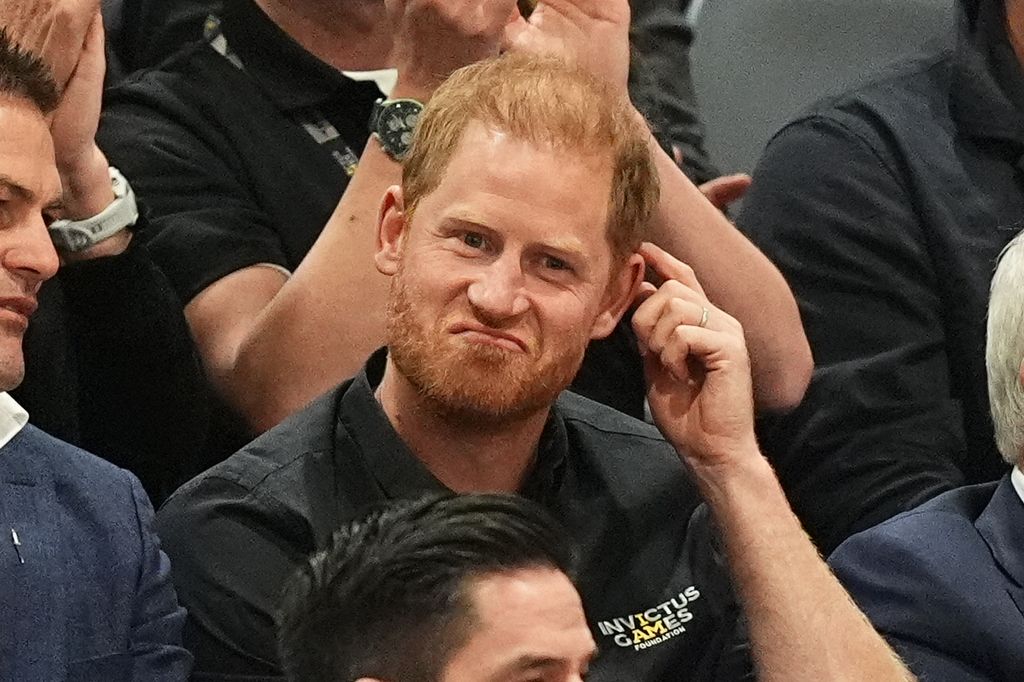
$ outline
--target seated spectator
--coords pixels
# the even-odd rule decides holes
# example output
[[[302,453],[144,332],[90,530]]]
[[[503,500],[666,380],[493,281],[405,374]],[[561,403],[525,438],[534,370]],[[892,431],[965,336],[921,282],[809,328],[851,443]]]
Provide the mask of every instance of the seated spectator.
[[[283,668],[289,682],[337,682],[341,680],[433,680],[449,682],[508,682],[512,680],[581,681],[597,651],[572,580],[572,556],[568,538],[541,508],[517,496],[472,495],[457,497],[431,497],[417,502],[393,504],[335,532],[330,544],[292,577],[284,593],[279,638]]]
[[[62,93],[50,127],[63,189],[62,210],[54,216],[68,219],[50,226],[63,263],[56,277],[44,283],[38,294],[39,309],[25,338],[26,378],[13,394],[33,415],[33,424],[55,436],[93,452],[138,475],[153,501],[159,502],[183,482],[205,469],[209,392],[184,317],[181,302],[136,235],[146,231],[145,207],[137,207],[129,182],[111,168],[94,140],[100,113],[104,64],[102,26],[97,17],[99,0],[34,0],[0,4],[0,20],[16,43],[44,57],[60,77],[58,91]]]
[[[516,14],[516,0],[453,2],[442,0],[330,4],[314,0],[228,0],[219,21],[210,23],[208,43],[197,44],[156,69],[132,76],[109,93],[100,133],[101,145],[152,208],[154,231],[146,243],[186,304],[186,315],[211,381],[254,431],[264,431],[340,381],[356,374],[366,357],[384,341],[388,279],[374,270],[375,224],[381,194],[400,179],[399,163],[417,112],[443,78],[458,67],[498,53],[503,44],[515,51],[556,51],[604,76],[626,99],[629,12],[626,0],[562,0],[542,3],[529,23]],[[714,301],[745,323],[752,351],[757,405],[767,408],[793,407],[802,396],[812,365],[793,300],[780,274],[689,182],[666,153],[656,150],[664,191],[651,238],[697,270]],[[643,413],[643,368],[629,326],[625,325],[592,349],[576,389],[635,415]],[[374,80],[385,67],[397,67],[398,79],[374,117],[373,136],[367,126],[382,91]]]
[[[707,299],[690,269],[642,237],[658,202],[658,172],[644,128],[627,102],[605,84],[559,59],[511,55],[463,68],[435,92],[418,125],[401,183],[387,190],[380,212],[376,266],[391,282],[387,311],[388,346],[374,355],[361,373],[176,492],[161,509],[157,524],[175,564],[179,593],[189,611],[188,639],[197,657],[197,670],[214,677],[281,674],[274,647],[279,593],[289,575],[367,505],[440,491],[518,493],[550,509],[582,547],[579,589],[602,654],[593,664],[592,680],[735,680],[747,674],[746,650],[733,639],[741,604],[749,623],[752,655],[764,679],[833,679],[856,671],[868,680],[903,679],[902,668],[841,590],[801,529],[754,439],[751,376],[741,325]],[[645,350],[649,405],[660,430],[566,391],[590,340],[609,334],[635,298],[633,326]],[[721,538],[721,558],[709,524],[709,509]],[[645,264],[663,285],[644,283]],[[709,504],[701,508],[694,482]]]
[[[702,123],[690,72],[690,49],[694,34],[687,22],[686,13],[691,4],[691,0],[631,0],[632,20],[631,38],[641,65],[639,69],[631,70],[631,89],[638,100],[638,106],[661,131],[660,139],[667,144],[689,178],[696,183],[708,182],[720,176],[704,147],[705,130]],[[223,13],[223,0],[101,0],[107,29],[109,52],[119,67],[111,82],[116,83],[128,73],[157,65],[188,44],[203,39],[203,29],[206,17]],[[519,0],[518,7],[525,17],[537,6],[537,0]]]
[[[1008,681],[1024,680],[1024,462],[1024,236],[1017,236],[1006,249],[992,283],[988,322],[987,355],[988,383],[996,440],[1003,456],[1013,469],[998,482],[971,486],[950,491],[913,510],[847,540],[830,558],[831,565],[865,612],[922,679]]]
[[[738,220],[739,227],[779,266],[796,294],[816,362],[813,383],[802,405],[787,416],[767,419],[760,438],[797,512],[820,547],[829,552],[849,536],[954,487],[997,479],[1006,471],[995,447],[988,415],[983,358],[986,290],[998,253],[1021,227],[1024,203],[1019,167],[1024,141],[1024,54],[1009,37],[1024,33],[1024,4],[1002,0],[963,0],[957,32],[929,47],[923,55],[893,67],[862,87],[819,103],[781,130],[767,146]]]
[[[185,680],[192,659],[180,643],[185,611],[178,605],[169,574],[169,565],[152,530],[152,507],[135,476],[50,436],[27,423],[29,416],[6,392],[0,394],[0,610],[0,680]],[[54,162],[54,145],[46,117],[58,104],[57,88],[41,61],[15,46],[0,30],[0,198],[2,202],[0,244],[0,390],[14,389],[25,373],[21,342],[42,283],[57,272],[58,258],[46,229],[61,199],[60,177]]]

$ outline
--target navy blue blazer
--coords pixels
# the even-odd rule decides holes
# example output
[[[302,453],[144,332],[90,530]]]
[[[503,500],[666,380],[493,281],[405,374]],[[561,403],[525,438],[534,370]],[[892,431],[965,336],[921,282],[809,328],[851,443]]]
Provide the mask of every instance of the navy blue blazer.
[[[135,476],[27,425],[0,452],[0,681],[178,681],[187,679],[192,657],[181,647],[181,635],[186,612],[179,606],[170,578],[168,562],[152,529],[153,509]],[[15,546],[12,529],[16,532],[21,546]]]
[[[830,564],[860,607],[923,681],[949,682],[993,680],[1024,681],[1024,506],[1007,475],[999,482],[956,489],[845,541],[830,558]]]

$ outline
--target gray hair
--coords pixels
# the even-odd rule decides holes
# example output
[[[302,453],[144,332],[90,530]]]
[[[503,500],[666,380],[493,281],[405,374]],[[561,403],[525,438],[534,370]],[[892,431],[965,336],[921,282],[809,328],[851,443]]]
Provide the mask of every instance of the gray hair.
[[[998,450],[1010,464],[1024,464],[1024,388],[1021,377],[1021,367],[1024,360],[1024,232],[1020,232],[1003,250],[991,286],[987,331],[986,361],[990,404]]]

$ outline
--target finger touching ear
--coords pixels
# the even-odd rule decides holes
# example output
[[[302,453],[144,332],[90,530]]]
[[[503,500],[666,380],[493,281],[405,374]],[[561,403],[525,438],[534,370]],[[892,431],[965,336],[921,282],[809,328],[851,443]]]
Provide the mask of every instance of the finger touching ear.
[[[644,242],[637,251],[643,258],[647,266],[660,278],[664,280],[676,280],[689,287],[706,299],[706,295],[692,268],[679,260],[653,243]]]

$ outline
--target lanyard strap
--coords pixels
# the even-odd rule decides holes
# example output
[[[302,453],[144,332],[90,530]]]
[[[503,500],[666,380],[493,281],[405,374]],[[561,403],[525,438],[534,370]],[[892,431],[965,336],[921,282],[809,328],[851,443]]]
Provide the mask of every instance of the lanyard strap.
[[[359,157],[341,137],[335,126],[315,107],[309,107],[289,113],[289,117],[297,124],[319,145],[324,148],[349,177],[353,176],[358,165]],[[222,31],[220,18],[211,14],[206,19],[204,26],[204,37],[209,45],[235,67],[241,71],[246,72],[245,65],[235,52],[231,50],[227,40]]]

